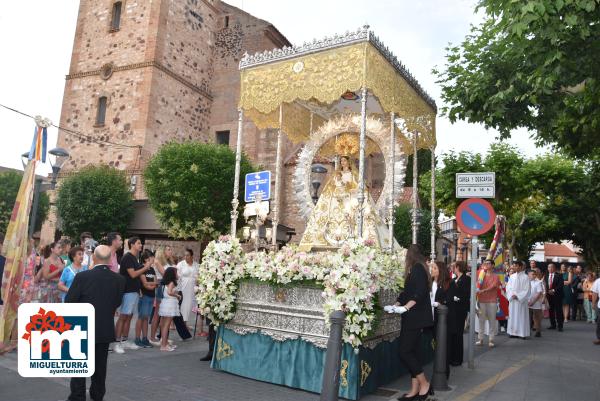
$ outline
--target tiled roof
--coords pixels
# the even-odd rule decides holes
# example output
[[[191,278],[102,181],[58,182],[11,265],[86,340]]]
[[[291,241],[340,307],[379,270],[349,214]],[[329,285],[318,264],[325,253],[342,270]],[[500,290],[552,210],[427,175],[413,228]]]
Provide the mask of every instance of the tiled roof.
[[[544,254],[546,258],[551,256],[562,257],[578,257],[578,255],[565,245],[561,244],[551,243],[544,243]]]

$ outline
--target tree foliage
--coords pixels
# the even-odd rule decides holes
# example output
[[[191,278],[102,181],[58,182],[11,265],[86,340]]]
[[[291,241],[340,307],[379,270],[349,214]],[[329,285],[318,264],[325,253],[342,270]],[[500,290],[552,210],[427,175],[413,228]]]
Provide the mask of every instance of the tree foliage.
[[[150,205],[154,211],[163,229],[173,238],[193,238],[199,240],[207,240],[227,231],[230,226],[231,202],[235,168],[235,154],[228,146],[190,142],[188,143],[173,143],[163,146],[150,161],[144,173],[145,185]],[[243,182],[245,174],[256,171],[244,155],[241,163],[240,186],[240,195],[243,195]]]
[[[431,151],[427,149],[419,149],[417,152],[417,158],[418,180],[424,174],[431,171]],[[408,156],[407,161],[405,175],[405,187],[413,187],[413,156],[412,154]]]
[[[450,152],[442,156],[443,166],[436,171],[436,192],[437,204],[446,215],[453,215],[461,200],[455,197],[455,174],[459,172],[477,172],[492,171],[496,173],[496,198],[490,200],[497,214],[507,216],[507,242],[514,256],[523,259],[527,258],[532,246],[537,242],[547,241],[572,240],[578,243],[583,239],[575,235],[574,229],[578,226],[573,213],[579,209],[587,209],[589,213],[598,207],[580,199],[587,196],[586,184],[590,179],[583,164],[560,155],[550,155],[539,156],[533,159],[526,159],[515,148],[503,143],[492,144],[486,155],[475,154],[468,152]],[[421,185],[421,191],[428,191],[430,186],[424,176]],[[483,239],[491,240],[490,233]]]
[[[412,244],[412,206],[406,203],[402,203],[396,207],[395,214],[394,235],[400,246],[407,248]],[[429,210],[425,209],[420,209],[420,222],[417,237],[417,243],[421,248],[425,255],[429,255],[431,251],[431,226],[430,222],[431,218],[431,214]]]
[[[0,233],[6,233],[6,230],[10,221],[15,201],[18,194],[19,188],[22,180],[23,174],[15,171],[8,171],[0,174],[0,188],[2,189],[0,192]],[[47,216],[49,208],[49,199],[47,194],[42,192],[39,199],[35,230],[36,231],[40,230],[43,223]]]
[[[71,237],[78,237],[81,232],[90,232],[95,238],[99,238],[112,231],[118,231],[125,234],[134,214],[133,205],[133,198],[129,188],[128,180],[124,172],[107,166],[88,166],[63,180],[58,191],[56,204],[59,215],[62,221],[61,226],[63,233]]]
[[[459,46],[447,47],[446,64],[441,71],[435,70],[442,88],[442,98],[446,104],[442,109],[452,122],[459,120],[481,123],[498,130],[503,138],[509,137],[511,130],[521,127],[534,131],[538,144],[555,144],[572,156],[597,158],[600,154],[600,67],[600,0],[479,0],[478,9],[485,12],[485,22],[471,28],[471,32]]]

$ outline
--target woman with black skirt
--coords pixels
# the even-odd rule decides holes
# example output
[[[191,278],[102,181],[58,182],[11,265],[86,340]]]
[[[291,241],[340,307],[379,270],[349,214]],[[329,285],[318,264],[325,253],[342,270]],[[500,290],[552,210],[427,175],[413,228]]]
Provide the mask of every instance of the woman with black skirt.
[[[452,342],[457,330],[456,311],[457,289],[455,283],[450,277],[450,273],[445,263],[437,261],[431,264],[432,287],[436,289],[435,294],[432,294],[434,310],[440,305],[445,305],[448,309],[446,330],[447,348],[446,363],[445,370],[447,379],[449,377],[450,369],[450,358],[453,346]],[[438,317],[436,313],[434,313],[434,336],[437,332]]]
[[[433,395],[433,389],[425,376],[422,364],[418,356],[423,330],[433,325],[431,302],[429,295],[430,289],[429,273],[425,266],[425,258],[421,253],[418,246],[413,244],[408,248],[405,266],[405,285],[404,290],[397,299],[396,305],[399,305],[402,316],[402,322],[400,336],[400,358],[411,374],[411,391],[397,399],[405,401],[413,400],[417,401],[426,400],[429,395]]]
[[[457,293],[456,294],[458,301],[456,301],[456,320],[457,330],[451,337],[448,342],[451,350],[450,359],[450,365],[454,366],[458,366],[462,365],[464,352],[463,338],[463,334],[467,316],[470,308],[470,296],[471,278],[466,274],[467,267],[464,261],[455,261],[453,269]]]

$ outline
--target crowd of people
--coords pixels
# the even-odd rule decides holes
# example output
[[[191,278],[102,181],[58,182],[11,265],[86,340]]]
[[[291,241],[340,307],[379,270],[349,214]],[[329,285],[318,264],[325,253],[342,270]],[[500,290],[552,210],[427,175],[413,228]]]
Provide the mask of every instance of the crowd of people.
[[[446,377],[450,376],[450,366],[462,366],[464,350],[463,334],[467,326],[467,318],[470,308],[471,280],[477,279],[476,304],[478,338],[476,345],[483,346],[486,334],[488,347],[495,347],[494,338],[498,331],[498,314],[500,297],[503,291],[508,301],[508,317],[502,321],[510,338],[529,339],[533,330],[535,337],[541,337],[543,317],[548,317],[551,325],[546,329],[562,331],[566,322],[577,319],[596,324],[596,339],[593,343],[600,346],[600,319],[597,314],[600,309],[600,280],[591,269],[586,273],[580,265],[573,268],[563,262],[559,273],[555,264],[550,262],[546,273],[540,269],[535,261],[530,261],[529,270],[525,262],[515,261],[507,267],[504,286],[494,269],[492,260],[484,261],[474,279],[464,261],[457,261],[448,266],[443,262],[426,260],[416,245],[412,245],[407,251],[404,289],[398,298],[394,308],[385,307],[389,313],[401,313],[402,319],[400,339],[400,357],[411,376],[411,389],[398,400],[424,400],[434,392],[425,376],[419,354],[419,338],[428,330],[433,337],[438,323],[438,314],[435,309],[442,305],[447,306],[447,333]]]

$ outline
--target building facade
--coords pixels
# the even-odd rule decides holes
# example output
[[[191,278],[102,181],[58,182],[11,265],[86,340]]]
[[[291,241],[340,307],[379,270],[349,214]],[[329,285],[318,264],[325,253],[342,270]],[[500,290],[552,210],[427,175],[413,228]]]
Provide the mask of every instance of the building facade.
[[[237,133],[237,105],[240,87],[239,60],[245,52],[252,53],[290,45],[287,39],[272,25],[219,0],[154,0],[150,1],[128,0],[81,0],[69,72],[66,78],[60,125],[72,131],[59,131],[58,145],[69,150],[71,156],[63,168],[63,174],[69,174],[89,164],[109,165],[127,172],[136,201],[136,215],[130,231],[139,235],[165,239],[148,208],[141,173],[149,158],[165,143],[171,141],[186,141],[215,142],[234,146]],[[244,127],[244,151],[255,163],[269,168],[274,165],[276,140],[273,132],[257,130],[250,121]],[[42,234],[42,242],[51,242],[56,234],[56,217],[53,213],[45,224]],[[286,143],[284,154],[292,152],[292,144]]]

